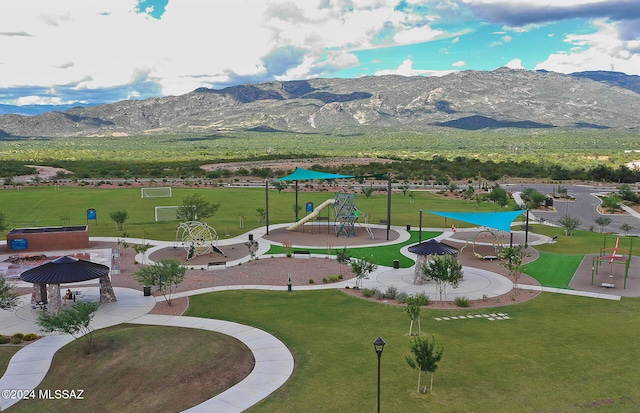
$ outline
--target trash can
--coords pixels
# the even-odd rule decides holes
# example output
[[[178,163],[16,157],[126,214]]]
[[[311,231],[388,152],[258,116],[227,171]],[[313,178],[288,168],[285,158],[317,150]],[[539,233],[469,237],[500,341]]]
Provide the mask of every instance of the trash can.
[[[151,296],[151,287],[149,286],[144,286],[143,288],[144,296]]]
[[[400,260],[394,260],[393,263],[393,267],[394,269],[398,269],[400,268],[399,261]]]
[[[407,224],[406,226],[406,230],[409,231],[411,230],[411,224]]]
[[[249,241],[253,241],[253,238],[254,240],[253,234],[249,234],[248,237],[249,237]]]

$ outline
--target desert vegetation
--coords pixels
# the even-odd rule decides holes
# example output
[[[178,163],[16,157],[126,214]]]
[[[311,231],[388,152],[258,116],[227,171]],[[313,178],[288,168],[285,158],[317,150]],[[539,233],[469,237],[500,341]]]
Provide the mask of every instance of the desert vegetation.
[[[437,128],[430,132],[384,132],[345,136],[278,133],[239,132],[206,136],[143,136],[137,137],[29,139],[4,139],[0,151],[0,177],[35,174],[35,170],[28,165],[45,165],[67,169],[71,174],[60,173],[58,179],[118,178],[122,179],[151,178],[159,180],[166,178],[195,178],[224,179],[233,176],[279,177],[286,171],[275,168],[248,167],[232,171],[223,167],[209,172],[200,167],[205,164],[237,161],[317,158],[340,156],[355,156],[371,158],[372,163],[364,165],[346,165],[330,167],[319,162],[310,164],[309,168],[352,174],[393,172],[394,180],[426,180],[447,185],[449,179],[455,180],[480,178],[494,181],[507,177],[566,179],[582,179],[619,182],[635,182],[640,180],[639,174],[623,165],[634,160],[637,136],[630,132],[591,130],[580,131],[564,129],[468,131]],[[378,158],[393,159],[391,164],[376,162]]]

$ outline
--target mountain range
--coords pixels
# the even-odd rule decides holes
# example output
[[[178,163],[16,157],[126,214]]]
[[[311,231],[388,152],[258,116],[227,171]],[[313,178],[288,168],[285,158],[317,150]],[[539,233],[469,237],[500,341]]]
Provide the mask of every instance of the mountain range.
[[[50,111],[36,115],[0,114],[0,138],[91,136],[130,136],[146,134],[192,134],[205,135],[229,131],[249,131],[342,134],[354,134],[380,130],[428,131],[433,128],[453,128],[471,130],[503,128],[590,128],[634,131],[640,128],[640,77],[614,72],[584,72],[568,75],[551,72],[519,70],[502,68],[492,71],[462,71],[439,77],[370,76],[353,79],[315,79],[240,85],[218,90],[202,88],[180,96],[121,101],[115,103]]]

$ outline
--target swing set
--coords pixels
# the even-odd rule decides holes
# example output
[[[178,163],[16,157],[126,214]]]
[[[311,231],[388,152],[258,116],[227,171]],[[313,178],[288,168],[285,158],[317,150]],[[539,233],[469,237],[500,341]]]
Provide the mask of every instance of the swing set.
[[[500,250],[504,247],[503,243],[499,236],[495,232],[488,228],[483,228],[471,239],[467,239],[465,245],[460,249],[460,253],[472,242],[473,253],[475,257],[480,259],[487,260],[493,260],[498,258]],[[476,250],[477,242],[478,237],[483,233],[487,233],[494,237],[491,243],[495,251],[495,255],[482,255]]]
[[[624,264],[624,269],[623,288],[626,289],[628,275],[631,262],[633,242],[633,237],[625,237],[609,235],[605,235],[603,245],[598,256],[592,258],[592,275],[591,284],[594,286],[595,276],[598,275],[599,269],[602,264],[609,264],[609,273],[608,277],[611,279],[614,277],[613,264]],[[608,239],[616,237],[615,243],[613,247],[607,247],[607,243]],[[614,284],[611,282],[603,282],[601,286],[609,288],[614,288]],[[620,241],[622,240],[628,242],[628,249],[622,248]]]

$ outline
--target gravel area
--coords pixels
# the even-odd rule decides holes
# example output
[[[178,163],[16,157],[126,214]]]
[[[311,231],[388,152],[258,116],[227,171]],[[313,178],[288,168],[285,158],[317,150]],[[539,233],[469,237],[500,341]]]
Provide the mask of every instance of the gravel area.
[[[293,286],[309,285],[309,280],[313,278],[314,284],[322,284],[322,279],[330,275],[339,274],[341,270],[340,265],[335,260],[327,258],[263,258],[244,264],[222,269],[202,270],[198,269],[187,270],[185,280],[178,286],[178,292],[189,291],[209,287],[233,285],[275,285],[286,286],[290,273]],[[121,273],[112,276],[112,283],[114,287],[122,287],[136,289],[142,291],[142,286],[133,278],[133,274],[138,270],[140,264],[136,264],[134,259],[135,253],[130,249],[126,255],[121,254],[119,261]],[[188,298],[179,298],[174,300],[171,306],[167,305],[164,300],[160,300],[151,313],[155,314],[178,315],[182,314],[188,306]],[[168,248],[153,254],[150,258],[154,260],[161,258],[177,258],[177,254],[184,258],[185,251]],[[345,268],[342,272],[352,277],[352,273]],[[161,296],[157,292],[152,291],[153,296]],[[191,260],[191,264],[202,264]],[[205,257],[199,257],[201,262]]]
[[[354,278],[350,268],[340,266],[334,259],[299,257],[295,258],[270,257],[231,267],[211,270],[191,269],[187,270],[185,280],[178,286],[178,292],[190,291],[208,287],[242,285],[267,285],[286,286],[290,273],[293,286],[309,285],[311,279],[315,285],[322,285],[322,279],[331,275],[344,274],[345,279]],[[112,276],[112,286],[136,289],[142,293],[143,287],[132,277],[141,265],[135,262],[135,252],[130,248],[126,251],[122,251],[117,261],[120,266],[120,273]],[[514,291],[492,299],[472,301],[472,307],[491,307],[517,303],[535,297],[537,293],[522,290],[518,293]],[[152,291],[152,295],[161,297],[151,314],[182,315],[189,306],[189,297],[175,298],[169,307],[159,293]],[[459,259],[462,264],[481,268],[508,276],[506,271],[499,261],[480,260],[474,257],[470,248],[459,254]],[[182,249],[166,248],[152,254],[149,258],[155,261],[161,258],[176,258],[184,261],[186,254]],[[228,258],[235,259],[244,254],[246,246],[242,245],[233,247],[229,246],[225,247]],[[117,243],[91,242],[91,248],[118,248]],[[207,255],[188,261],[193,265],[202,265],[213,259]],[[429,304],[429,308],[457,308],[453,302],[435,303]],[[523,274],[517,280],[523,284],[538,284],[536,280]],[[355,296],[362,297],[361,291],[345,289],[344,292]],[[537,257],[537,250],[529,249],[531,256],[524,261],[529,262]],[[399,304],[392,300],[385,300],[386,304]],[[316,242],[323,244],[321,240],[315,235]],[[28,293],[31,289],[25,289],[20,293]],[[358,237],[361,243],[367,237]],[[380,238],[371,242],[379,242]]]

